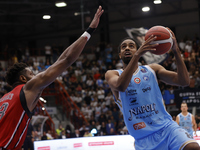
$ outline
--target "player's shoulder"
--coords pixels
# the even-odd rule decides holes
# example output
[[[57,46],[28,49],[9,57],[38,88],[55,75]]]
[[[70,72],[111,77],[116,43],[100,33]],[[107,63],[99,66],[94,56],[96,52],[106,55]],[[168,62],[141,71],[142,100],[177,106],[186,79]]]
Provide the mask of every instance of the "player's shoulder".
[[[124,72],[123,71],[122,69],[116,69],[112,70],[108,70],[107,69],[106,74],[118,74],[118,76],[120,72]]]
[[[159,64],[155,63],[151,63],[153,64],[146,65],[148,66],[156,72],[159,70],[165,68]]]
[[[156,63],[154,63],[146,65],[152,68],[152,69],[156,67],[161,67],[161,65]]]

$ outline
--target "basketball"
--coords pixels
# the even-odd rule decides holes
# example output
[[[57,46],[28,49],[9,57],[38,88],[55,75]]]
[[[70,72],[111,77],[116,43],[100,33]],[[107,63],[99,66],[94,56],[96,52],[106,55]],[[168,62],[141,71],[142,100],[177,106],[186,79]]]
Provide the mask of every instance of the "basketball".
[[[172,36],[169,30],[166,28],[162,26],[153,26],[153,27],[149,29],[145,35],[145,41],[152,35],[158,36],[157,37],[157,39],[153,42],[151,44],[159,43],[159,45],[155,47],[156,49],[156,51],[152,52],[153,54],[160,55],[165,53],[169,51],[171,48],[173,44]]]

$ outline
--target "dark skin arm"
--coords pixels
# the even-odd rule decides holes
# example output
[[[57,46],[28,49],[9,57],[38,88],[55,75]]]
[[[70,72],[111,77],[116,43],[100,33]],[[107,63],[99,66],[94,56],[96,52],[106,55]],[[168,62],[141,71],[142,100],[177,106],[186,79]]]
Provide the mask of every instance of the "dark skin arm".
[[[44,88],[48,86],[50,84],[64,71],[73,63],[75,62],[81,53],[87,42],[87,38],[81,36],[63,52],[56,62],[52,65],[46,70],[45,71],[40,73],[35,76],[25,84],[23,88],[25,95],[27,103],[27,105],[30,111],[32,111],[35,107],[40,96]],[[103,13],[102,7],[100,5],[89,27],[93,28],[97,28],[100,18]]]
[[[173,51],[175,57],[177,68],[177,72],[167,70],[163,67],[162,66],[157,64],[153,64],[149,65],[156,73],[157,74],[159,79],[163,82],[171,85],[182,86],[188,86],[190,82],[189,75],[189,74],[186,67],[184,62],[181,56],[181,53],[178,46],[174,33],[168,28],[169,31],[171,32],[173,41],[172,51]]]

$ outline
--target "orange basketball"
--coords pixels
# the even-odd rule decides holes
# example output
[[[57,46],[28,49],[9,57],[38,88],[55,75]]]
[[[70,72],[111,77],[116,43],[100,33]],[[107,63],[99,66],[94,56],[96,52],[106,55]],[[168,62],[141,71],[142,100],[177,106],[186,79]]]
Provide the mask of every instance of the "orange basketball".
[[[159,45],[155,47],[156,49],[156,51],[155,52],[151,52],[157,55],[160,55],[165,53],[169,51],[171,48],[173,44],[172,36],[169,30],[166,28],[162,26],[153,26],[153,27],[149,29],[145,35],[145,42],[149,37],[149,36],[153,35],[157,36],[157,39],[153,42],[152,43],[152,44],[159,43]]]

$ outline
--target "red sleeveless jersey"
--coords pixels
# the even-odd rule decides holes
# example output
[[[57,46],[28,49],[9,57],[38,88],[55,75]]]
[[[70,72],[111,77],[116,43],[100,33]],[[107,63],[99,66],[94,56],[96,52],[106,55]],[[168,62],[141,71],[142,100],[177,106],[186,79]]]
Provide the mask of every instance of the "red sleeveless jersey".
[[[10,92],[4,95],[0,100],[0,147],[7,149],[17,150],[18,149],[22,146],[25,139],[28,127],[29,122],[30,124],[31,117],[31,113],[28,108],[26,102],[25,95],[22,89],[24,85],[23,83],[23,85],[19,85],[16,87]]]

